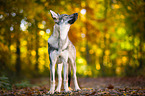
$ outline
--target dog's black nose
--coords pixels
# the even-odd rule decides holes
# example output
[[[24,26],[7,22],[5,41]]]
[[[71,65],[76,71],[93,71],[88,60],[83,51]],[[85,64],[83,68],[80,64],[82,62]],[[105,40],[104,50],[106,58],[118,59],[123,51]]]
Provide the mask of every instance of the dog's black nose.
[[[78,13],[74,13],[74,15],[78,16]]]

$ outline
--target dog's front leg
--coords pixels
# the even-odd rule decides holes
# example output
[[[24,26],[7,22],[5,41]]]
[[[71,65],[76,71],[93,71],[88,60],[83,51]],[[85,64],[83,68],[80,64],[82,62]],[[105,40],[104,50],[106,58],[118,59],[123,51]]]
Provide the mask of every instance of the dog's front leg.
[[[55,50],[54,52],[50,53],[50,89],[49,93],[52,94],[54,93],[55,87],[55,66],[57,58],[57,54]]]
[[[62,91],[61,90],[62,80],[62,76],[61,75],[63,63],[59,64],[57,64],[57,68],[58,78],[58,85],[55,91],[58,92]]]
[[[54,64],[50,64],[50,89],[49,93],[52,94],[54,93],[55,87],[55,64],[53,63]]]
[[[69,92],[68,83],[68,65],[66,61],[64,61],[63,64],[64,64],[63,68],[64,74],[64,88],[65,92]]]
[[[67,64],[68,56],[68,51],[66,49],[63,53],[62,51],[61,57],[62,56],[63,65],[64,77],[64,88],[65,92],[70,92],[70,91],[68,87],[68,62]]]

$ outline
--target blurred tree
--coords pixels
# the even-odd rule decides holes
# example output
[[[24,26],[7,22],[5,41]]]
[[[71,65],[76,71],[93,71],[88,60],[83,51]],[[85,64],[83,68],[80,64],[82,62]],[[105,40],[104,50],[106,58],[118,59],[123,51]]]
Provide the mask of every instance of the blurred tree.
[[[145,55],[144,57],[145,50],[144,15],[144,7],[145,3],[144,0],[126,0],[125,2],[122,0],[84,0],[66,0],[68,1],[60,0],[5,0],[0,0],[0,64],[0,75],[10,73],[10,77],[16,74],[16,76],[28,76],[26,77],[40,76],[40,75],[48,77],[49,73],[49,62],[47,50],[47,41],[52,32],[53,27],[54,23],[49,12],[50,9],[61,14],[71,14],[77,12],[79,13],[78,19],[71,27],[68,35],[70,39],[76,47],[77,51],[77,57],[76,61],[78,70],[77,69],[77,73],[82,76],[90,76],[94,77],[101,76],[131,76],[144,75],[145,67],[144,63],[145,61]]]

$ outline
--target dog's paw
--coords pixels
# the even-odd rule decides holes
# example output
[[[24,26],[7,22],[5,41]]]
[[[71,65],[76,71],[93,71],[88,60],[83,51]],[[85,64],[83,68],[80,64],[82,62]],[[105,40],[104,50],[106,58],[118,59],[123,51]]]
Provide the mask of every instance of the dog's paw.
[[[54,90],[51,90],[47,93],[50,94],[54,94]]]
[[[73,91],[69,90],[69,88],[68,88],[63,91],[66,93],[71,93]]]
[[[60,89],[56,89],[55,92],[56,93],[60,93]]]
[[[69,89],[70,90],[72,91],[73,90],[70,86]]]
[[[69,90],[67,92],[65,89],[64,93],[67,94],[69,94],[73,92]]]
[[[79,88],[75,88],[75,91],[80,91],[82,89]]]

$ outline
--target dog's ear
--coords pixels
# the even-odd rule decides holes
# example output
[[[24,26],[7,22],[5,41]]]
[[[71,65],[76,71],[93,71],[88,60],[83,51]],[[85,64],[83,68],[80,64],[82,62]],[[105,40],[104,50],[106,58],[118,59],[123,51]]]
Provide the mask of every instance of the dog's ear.
[[[50,10],[51,15],[54,20],[54,21],[56,24],[59,20],[59,14],[56,14],[54,11]]]
[[[61,16],[59,15],[61,14],[57,13],[58,16]]]

